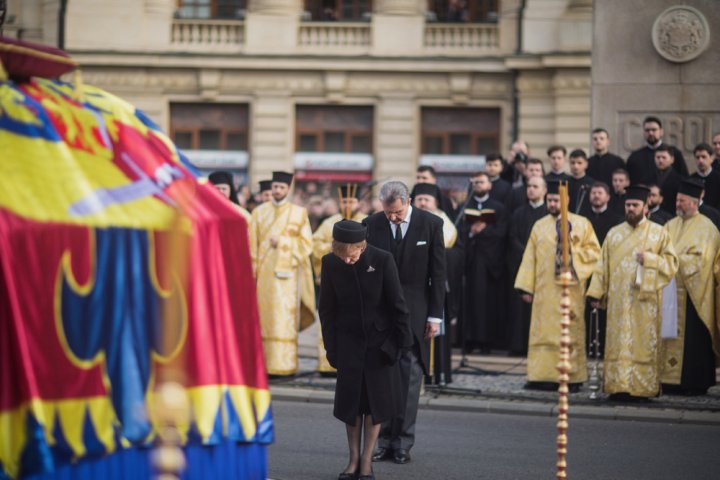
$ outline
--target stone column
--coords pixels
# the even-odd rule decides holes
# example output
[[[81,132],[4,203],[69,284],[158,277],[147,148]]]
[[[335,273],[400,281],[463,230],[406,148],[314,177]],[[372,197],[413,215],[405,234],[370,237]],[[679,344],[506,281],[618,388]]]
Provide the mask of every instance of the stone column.
[[[258,181],[270,178],[272,171],[277,170],[294,171],[292,157],[294,141],[295,115],[294,104],[289,93],[281,92],[257,92],[251,107],[251,118],[250,143],[251,159],[249,167],[249,177],[254,186]]]
[[[419,143],[419,124],[417,120],[419,111],[413,94],[390,93],[380,96],[380,101],[376,108],[375,140],[376,148],[375,167],[374,178],[381,180],[388,178],[404,181],[411,186],[418,161]]]
[[[292,53],[296,48],[298,41],[298,32],[300,17],[303,8],[301,0],[250,0],[249,8],[246,18],[246,52],[252,54],[277,53]]]
[[[555,142],[555,133],[556,129],[555,118],[555,102],[552,84],[552,71],[526,71],[520,73],[518,80],[519,108],[519,137],[528,142],[531,148],[532,155],[545,161],[546,157],[545,150]]]
[[[589,70],[575,69],[564,69],[556,71],[552,83],[554,91],[555,107],[555,140],[558,144],[566,146],[569,151],[576,148],[584,148],[587,152],[590,146],[589,141],[591,126],[590,122],[591,98],[591,78]]]
[[[426,4],[425,0],[379,0],[374,3],[374,13],[372,19],[372,54],[380,56],[394,56],[417,55],[422,52],[424,40],[425,12]]]

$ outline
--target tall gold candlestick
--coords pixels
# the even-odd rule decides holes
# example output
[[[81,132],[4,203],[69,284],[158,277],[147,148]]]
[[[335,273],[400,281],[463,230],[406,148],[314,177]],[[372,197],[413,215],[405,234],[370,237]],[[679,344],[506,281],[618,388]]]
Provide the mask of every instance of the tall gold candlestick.
[[[568,184],[562,181],[559,189],[561,205],[561,213],[560,217],[561,225],[560,231],[562,250],[562,265],[560,271],[560,279],[562,291],[560,304],[561,308],[561,324],[560,359],[557,368],[559,373],[557,439],[557,470],[556,479],[561,480],[567,479],[567,447],[568,441],[567,432],[569,423],[568,418],[569,403],[568,398],[569,389],[568,388],[570,366],[570,297],[569,288],[572,278],[570,270],[569,253],[568,200]]]

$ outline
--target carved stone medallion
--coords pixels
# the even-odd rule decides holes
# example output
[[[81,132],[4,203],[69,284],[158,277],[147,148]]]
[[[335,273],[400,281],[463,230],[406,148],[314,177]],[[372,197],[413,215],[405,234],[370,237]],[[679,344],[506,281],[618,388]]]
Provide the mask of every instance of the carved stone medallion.
[[[669,61],[681,63],[695,59],[707,48],[710,42],[710,30],[705,16],[698,10],[689,6],[674,6],[667,9],[658,16],[652,28],[652,39],[654,47],[661,56]]]

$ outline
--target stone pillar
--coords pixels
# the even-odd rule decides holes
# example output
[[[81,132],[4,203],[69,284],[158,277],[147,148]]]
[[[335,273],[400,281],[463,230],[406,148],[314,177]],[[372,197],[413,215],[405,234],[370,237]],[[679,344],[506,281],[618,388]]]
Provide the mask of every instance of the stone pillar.
[[[546,157],[545,150],[555,142],[555,133],[556,129],[555,118],[555,110],[556,106],[552,83],[552,71],[527,71],[520,74],[518,80],[519,110],[519,125],[520,137],[530,145],[532,155],[545,161]]]
[[[250,54],[281,53],[292,53],[296,48],[298,41],[298,29],[303,6],[301,0],[251,0],[245,22],[246,46],[246,52]]]
[[[389,93],[380,97],[380,101],[376,108],[375,137],[376,150],[374,178],[381,180],[388,178],[402,181],[411,186],[413,182],[415,170],[418,162],[419,142],[419,122],[417,121],[419,113],[414,94]]]
[[[694,161],[690,161],[694,145],[702,141],[708,142],[714,133],[720,130],[720,38],[717,27],[720,23],[720,11],[716,0],[657,0],[653,2],[638,0],[606,0],[595,2],[592,61],[592,126],[608,128],[611,138],[611,150],[625,157],[633,150],[643,145],[642,120],[646,115],[656,115],[662,120],[667,143],[673,144],[683,151],[690,171],[694,170]]]
[[[589,143],[591,127],[590,123],[591,93],[591,79],[589,70],[573,69],[556,71],[552,81],[555,103],[554,109],[555,113],[555,142],[566,147],[569,151],[576,148],[583,148],[589,153]]]
[[[251,107],[250,151],[252,152],[249,168],[249,177],[254,186],[260,180],[270,179],[272,171],[277,170],[293,171],[292,155],[294,143],[295,113],[294,104],[289,93],[281,92],[257,92]]]
[[[375,4],[372,20],[372,55],[384,56],[386,55],[393,56],[416,55],[422,52],[424,42],[425,10],[426,2],[422,0],[377,0]]]

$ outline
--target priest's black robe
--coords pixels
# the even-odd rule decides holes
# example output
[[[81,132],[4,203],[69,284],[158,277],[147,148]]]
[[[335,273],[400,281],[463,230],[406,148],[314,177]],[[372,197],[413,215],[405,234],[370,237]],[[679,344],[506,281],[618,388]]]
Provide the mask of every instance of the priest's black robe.
[[[589,197],[592,184],[595,183],[595,179],[585,174],[582,178],[569,177],[568,191],[569,197],[569,210],[574,213],[580,213],[580,209],[583,204],[589,205]]]
[[[707,217],[711,220],[718,230],[720,230],[720,211],[710,206],[703,202],[699,208],[699,212]]]
[[[680,385],[663,385],[663,391],[667,393],[705,394],[708,388],[716,384],[715,359],[710,333],[698,314],[689,295],[688,294],[686,304],[685,327],[683,347],[682,369]]]
[[[602,181],[612,188],[612,173],[619,168],[625,169],[625,161],[620,157],[611,153],[607,153],[603,155],[595,154],[588,159],[588,168],[586,174],[598,181]]]
[[[609,208],[618,213],[624,216],[625,214],[625,205],[626,193],[620,194],[613,193],[608,204]]]
[[[507,196],[505,202],[505,206],[509,215],[513,215],[514,211],[528,203],[527,194],[527,187],[524,183],[523,185],[519,186],[513,188]]]
[[[562,172],[560,173],[556,173],[551,171],[545,175],[545,178],[546,182],[557,181],[569,181],[571,177],[566,173]]]
[[[532,304],[523,301],[520,293],[513,288],[514,283],[532,228],[536,221],[548,214],[545,204],[535,207],[527,203],[514,211],[510,222],[508,238],[508,266],[510,285],[510,293],[508,317],[509,340],[508,345],[510,352],[514,354],[527,355]]]
[[[631,185],[640,184],[648,185],[656,182],[655,173],[656,167],[654,158],[655,154],[655,150],[647,145],[631,153],[627,161],[626,168],[630,176]],[[688,176],[688,170],[682,152],[675,147],[672,147],[674,155],[674,162],[672,166],[675,171],[682,177]]]
[[[490,193],[490,198],[494,199],[501,203],[505,203],[507,197],[512,189],[511,184],[508,182],[498,177],[496,180],[491,181],[492,187]]]
[[[464,347],[488,349],[493,346],[502,348],[504,341],[506,290],[505,245],[509,220],[504,205],[490,197],[483,204],[472,203],[470,207],[496,210],[496,224],[489,224],[482,232],[470,237],[470,228],[466,223],[460,231],[466,246],[466,286],[464,294],[464,306],[462,322],[462,332]]]
[[[682,177],[674,169],[670,168],[664,171],[660,171],[656,167],[655,172],[656,177],[654,181],[660,188],[663,199],[660,207],[668,211],[674,211],[676,208],[676,201]]]
[[[672,214],[664,210],[658,205],[655,209],[651,209],[649,213],[648,218],[652,221],[660,225],[664,225],[670,220],[675,217]]]
[[[707,176],[703,177],[697,171],[691,175],[691,178],[702,180],[704,184],[704,192],[703,202],[717,209],[720,208],[720,171],[716,170],[713,168]]]

